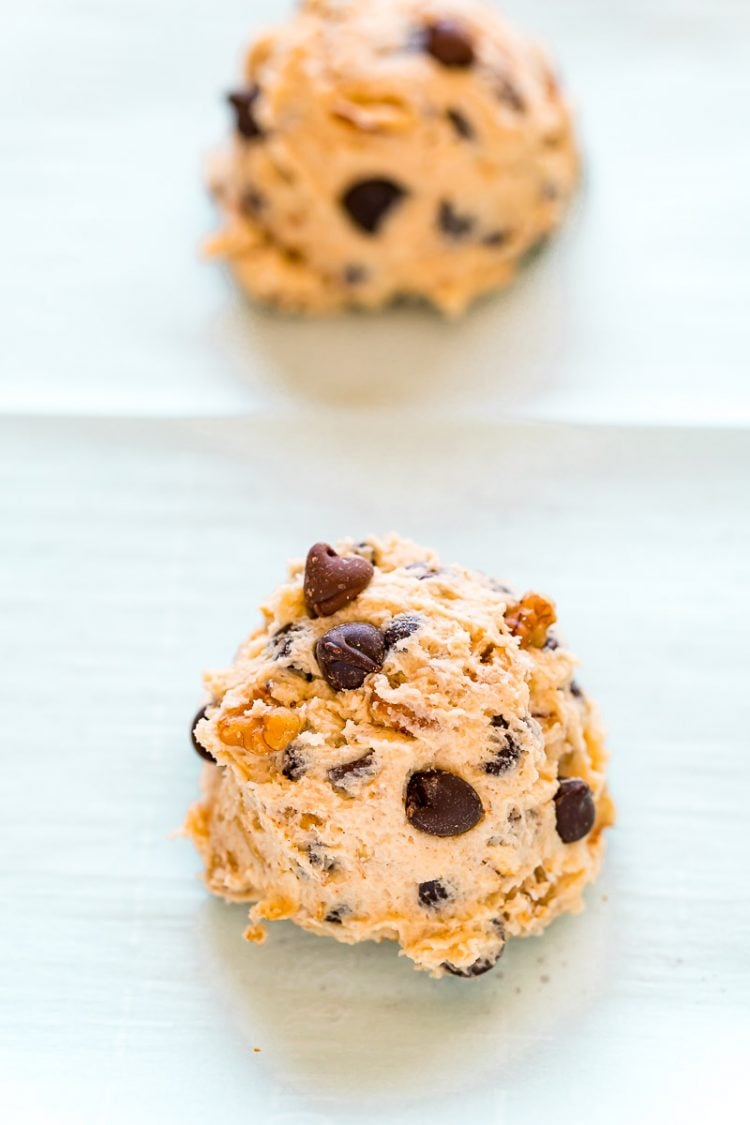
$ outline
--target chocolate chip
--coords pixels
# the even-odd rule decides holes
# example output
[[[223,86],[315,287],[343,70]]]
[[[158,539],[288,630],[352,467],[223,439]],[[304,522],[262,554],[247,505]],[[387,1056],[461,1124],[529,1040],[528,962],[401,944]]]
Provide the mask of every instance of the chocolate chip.
[[[255,217],[266,207],[266,201],[264,196],[260,192],[253,188],[248,188],[242,194],[240,198],[239,205],[241,212],[247,216],[251,217]]]
[[[360,622],[351,622],[332,628],[317,641],[315,654],[325,680],[334,691],[351,690],[361,687],[368,675],[381,669],[384,661],[385,649],[383,634],[372,625]]]
[[[431,835],[445,837],[460,835],[472,829],[483,817],[483,809],[480,798],[471,785],[453,773],[437,769],[414,773],[407,782],[405,808],[407,818],[414,828]]]
[[[200,757],[209,762],[215,763],[215,759],[211,753],[198,741],[195,733],[195,729],[198,723],[206,717],[207,704],[194,717],[191,727],[191,739],[193,747]]]
[[[517,765],[521,756],[521,748],[511,735],[507,734],[504,739],[504,744],[484,766],[484,772],[492,776],[501,776],[507,773]]]
[[[457,135],[462,139],[469,140],[473,140],[476,135],[473,127],[469,121],[461,111],[450,107],[446,112],[446,116],[452,125]]]
[[[312,618],[332,615],[352,601],[367,587],[373,576],[373,567],[367,560],[357,556],[341,557],[329,544],[317,543],[308,552],[304,576],[303,591],[308,612]]]
[[[489,954],[478,959],[467,967],[458,967],[448,962],[444,962],[442,966],[445,970],[453,975],[466,979],[474,978],[484,974],[495,966],[503,954],[505,946],[505,928],[502,920],[498,919],[492,923],[493,935],[496,946]]]
[[[565,843],[572,843],[585,837],[592,829],[596,816],[596,809],[590,787],[580,778],[569,778],[561,781],[554,799],[555,803],[556,826],[559,837]]]
[[[508,242],[511,236],[511,232],[504,230],[498,230],[488,233],[482,240],[483,245],[489,247],[498,247],[502,246]]]
[[[297,781],[306,772],[307,766],[307,761],[305,756],[298,746],[292,743],[283,751],[281,769],[282,775],[291,781]]]
[[[360,778],[372,772],[375,764],[375,750],[370,750],[367,754],[351,762],[330,768],[326,773],[333,787],[346,789],[349,782]]]
[[[440,569],[434,567],[423,561],[406,565],[405,569],[410,572],[420,581],[435,577],[441,573]]]
[[[267,648],[275,661],[286,660],[290,655],[296,637],[301,631],[301,624],[292,622],[279,629],[268,641]],[[289,673],[299,677],[309,683],[315,678],[312,673],[294,664],[286,663],[286,669]]]
[[[260,94],[259,88],[255,84],[245,89],[232,92],[227,95],[227,100],[235,110],[237,132],[247,140],[254,140],[260,138],[264,135],[254,115],[254,106]]]
[[[450,897],[450,892],[444,883],[440,880],[432,880],[423,882],[418,885],[418,896],[421,904],[426,907],[430,908],[438,906],[442,902],[447,901]]]
[[[293,634],[299,630],[299,625],[293,622],[282,627],[273,634],[268,643],[268,646],[276,660],[286,657],[290,654],[291,649],[294,638]]]
[[[376,234],[391,209],[401,201],[406,194],[405,189],[392,180],[376,178],[357,182],[347,189],[341,198],[341,204],[354,224],[371,236]]]
[[[471,38],[466,28],[455,19],[445,18],[437,20],[425,29],[424,48],[436,61],[449,68],[467,68],[474,62],[475,52]]]
[[[352,911],[347,906],[343,905],[334,909],[327,914],[324,919],[325,922],[333,924],[341,924],[344,916]]]
[[[492,776],[503,776],[517,765],[521,755],[521,748],[509,731],[509,722],[503,715],[495,715],[491,720],[491,726],[502,733],[493,736],[493,741],[497,743],[497,748],[493,753],[493,757],[484,764],[484,772]]]
[[[438,212],[438,225],[441,231],[452,239],[459,240],[469,236],[476,222],[472,216],[459,213],[450,201],[441,201]]]
[[[500,78],[497,90],[499,99],[519,114],[524,112],[526,107],[525,102],[515,86],[507,78]]]
[[[335,869],[337,865],[335,859],[328,853],[323,850],[322,845],[316,843],[308,846],[307,850],[309,861],[312,866],[319,867],[325,872],[329,872]]]
[[[345,268],[343,278],[346,285],[356,286],[361,284],[367,279],[368,273],[367,269],[363,266],[355,264],[351,264]]]
[[[547,637],[543,646],[543,650],[552,651],[559,649],[559,642],[557,638],[552,634],[548,633]]]
[[[481,958],[466,968],[458,968],[447,962],[443,963],[442,967],[450,974],[465,979],[471,979],[480,976],[494,968],[500,958],[501,953],[496,959]]]
[[[569,686],[570,693],[576,698],[584,698],[584,692],[575,680],[572,680]]]
[[[306,682],[309,683],[313,682],[315,676],[310,672],[304,670],[294,665],[288,665],[286,670],[290,673],[302,679]]]
[[[419,629],[420,625],[420,620],[415,614],[404,614],[392,619],[391,624],[384,630],[384,639],[386,650],[389,650],[395,646],[401,641],[406,639]]]

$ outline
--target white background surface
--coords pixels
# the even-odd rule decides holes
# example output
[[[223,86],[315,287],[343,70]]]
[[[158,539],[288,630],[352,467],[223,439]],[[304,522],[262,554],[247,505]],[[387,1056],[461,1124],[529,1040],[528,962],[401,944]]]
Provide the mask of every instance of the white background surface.
[[[747,1120],[750,989],[748,866],[750,440],[747,183],[748,5],[737,1],[507,3],[556,48],[582,113],[590,176],[573,223],[517,287],[452,327],[419,312],[303,324],[248,309],[194,249],[212,221],[198,183],[199,157],[227,124],[217,95],[236,74],[240,43],[281,4],[41,1],[32,7],[2,6],[7,25],[0,47],[0,613],[3,661],[3,783],[0,789],[0,1079],[4,1120],[21,1123],[244,1122],[301,1125],[482,1121],[505,1123]],[[167,839],[196,790],[197,764],[186,740],[203,666],[227,661],[287,559],[316,539],[393,528],[437,546],[443,554],[552,594],[609,727],[620,821],[586,912],[509,949],[498,971],[474,983],[425,979],[387,947],[342,948],[278,923],[262,950],[242,943],[243,909],[207,900],[190,846]]]

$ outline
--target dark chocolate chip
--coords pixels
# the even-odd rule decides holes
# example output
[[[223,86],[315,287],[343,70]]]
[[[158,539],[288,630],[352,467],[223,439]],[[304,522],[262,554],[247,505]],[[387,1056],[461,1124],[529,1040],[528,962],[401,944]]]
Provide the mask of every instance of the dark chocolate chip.
[[[329,872],[335,869],[337,865],[335,858],[323,850],[323,845],[316,843],[311,845],[307,848],[309,861],[312,866],[319,867],[325,872]]]
[[[506,244],[509,240],[511,236],[510,232],[506,230],[496,230],[489,233],[482,239],[483,245],[490,247],[500,247]]]
[[[367,279],[368,273],[367,269],[363,266],[355,264],[351,264],[346,267],[344,271],[344,283],[353,286],[360,285]]]
[[[291,781],[297,781],[306,772],[307,766],[307,761],[305,756],[299,747],[292,743],[283,751],[281,769],[282,775]]]
[[[492,717],[491,722],[491,727],[507,730],[509,729],[509,721],[503,716],[499,714]]]
[[[254,217],[261,213],[266,205],[266,199],[257,189],[249,188],[242,193],[239,203],[241,212],[247,216]]]
[[[435,577],[441,573],[440,569],[434,567],[422,561],[406,565],[405,569],[412,573],[419,581]]]
[[[570,692],[575,698],[584,698],[584,692],[576,681],[572,680],[569,686]]]
[[[334,691],[351,690],[361,687],[368,675],[381,669],[384,661],[385,649],[383,634],[372,625],[360,622],[352,622],[334,627],[321,637],[316,644],[315,655],[325,680]]]
[[[267,646],[275,661],[286,660],[290,655],[295,638],[301,630],[300,624],[292,622],[279,629],[270,639]],[[288,672],[301,678],[309,683],[313,681],[314,677],[312,673],[293,664],[287,664],[285,668]]]
[[[494,968],[502,953],[502,949],[500,954],[496,959],[484,958],[479,959],[469,966],[465,968],[457,968],[448,962],[444,962],[442,966],[447,972],[454,976],[466,979],[471,979],[480,976]]]
[[[418,830],[434,836],[445,837],[460,835],[472,829],[483,817],[483,809],[480,798],[471,785],[457,775],[443,770],[433,769],[414,773],[408,780],[406,791],[405,808],[407,819]]]
[[[524,112],[526,107],[525,102],[515,86],[507,78],[500,78],[497,90],[499,99],[506,104],[516,112],[520,114]]]
[[[585,837],[592,829],[596,816],[596,809],[590,787],[580,778],[569,778],[561,781],[554,799],[555,803],[556,826],[559,837],[565,843],[572,843]]]
[[[311,683],[315,678],[313,674],[302,669],[294,665],[288,665],[286,670],[290,673],[302,679],[307,683]]]
[[[207,704],[194,717],[191,728],[191,739],[193,747],[200,757],[206,761],[214,763],[215,759],[211,753],[198,741],[195,732],[196,725],[206,716]]]
[[[507,773],[517,765],[521,756],[521,749],[518,744],[510,734],[505,734],[504,743],[493,756],[484,766],[484,772],[492,776],[501,776]]]
[[[468,30],[457,20],[446,18],[437,20],[425,29],[424,44],[425,50],[437,61],[448,68],[467,68],[473,64],[475,57],[474,47]]]
[[[341,924],[344,916],[352,911],[347,906],[343,905],[332,910],[325,916],[324,921],[333,924]]]
[[[454,129],[455,133],[462,139],[469,140],[473,140],[476,136],[474,128],[464,114],[460,111],[454,108],[450,108],[446,111],[446,115]]]
[[[227,100],[235,110],[236,120],[236,130],[243,137],[248,140],[260,139],[264,134],[255,117],[254,112],[255,104],[260,94],[259,88],[254,85],[244,89],[232,92],[227,95]]]
[[[332,785],[336,788],[346,788],[349,781],[361,778],[372,772],[375,764],[375,750],[370,750],[367,754],[353,761],[328,769],[327,775]]]
[[[308,612],[312,618],[332,615],[354,600],[369,584],[373,576],[373,566],[365,559],[357,555],[342,557],[326,543],[317,543],[308,552],[304,576],[303,591]]]
[[[394,618],[384,632],[384,640],[386,649],[389,650],[395,646],[401,641],[406,639],[419,629],[420,625],[420,620],[415,614],[405,614]]]
[[[551,651],[557,650],[559,647],[559,642],[557,638],[552,634],[548,632],[543,648],[544,650]]]
[[[276,631],[269,640],[268,646],[276,660],[286,657],[290,654],[295,632],[299,631],[299,624],[291,622]]]
[[[487,955],[478,959],[467,967],[458,967],[448,962],[444,962],[442,967],[451,974],[465,979],[470,979],[480,976],[492,969],[500,959],[504,951],[506,935],[503,919],[496,919],[491,924],[495,946]]]
[[[459,213],[450,201],[441,201],[438,212],[438,225],[441,231],[449,237],[456,240],[460,240],[468,236],[474,228],[475,221],[472,216]]]
[[[447,901],[450,897],[450,892],[444,883],[440,880],[432,880],[423,882],[418,885],[418,894],[420,903],[424,906],[430,908],[438,906],[442,902]]]
[[[341,196],[341,204],[354,224],[369,235],[376,235],[389,212],[407,195],[405,189],[392,180],[375,178],[356,182]]]

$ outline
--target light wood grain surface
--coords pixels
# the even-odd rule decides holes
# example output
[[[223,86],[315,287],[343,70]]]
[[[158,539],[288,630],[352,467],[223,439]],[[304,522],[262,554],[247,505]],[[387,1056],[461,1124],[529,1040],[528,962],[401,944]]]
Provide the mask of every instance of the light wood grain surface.
[[[42,0],[32,6],[5,5],[0,57],[0,613],[3,699],[3,783],[0,789],[0,1116],[11,1125],[200,1125],[262,1121],[267,1125],[453,1124],[471,1118],[496,1124],[747,1121],[750,1026],[749,776],[750,482],[748,144],[750,10],[733,0],[514,1],[505,7],[556,46],[580,112],[590,172],[572,224],[516,288],[452,327],[419,312],[301,324],[247,308],[194,250],[213,219],[199,187],[199,158],[227,124],[218,96],[237,69],[240,43],[286,3]],[[436,546],[445,555],[551,594],[609,730],[619,822],[585,914],[556,923],[544,937],[511,945],[499,970],[477,982],[430,982],[386,946],[345,948],[277,923],[262,950],[242,943],[243,909],[208,900],[197,878],[198,860],[186,842],[169,838],[196,792],[198,765],[186,737],[204,666],[227,662],[286,563],[315,539],[395,529]]]

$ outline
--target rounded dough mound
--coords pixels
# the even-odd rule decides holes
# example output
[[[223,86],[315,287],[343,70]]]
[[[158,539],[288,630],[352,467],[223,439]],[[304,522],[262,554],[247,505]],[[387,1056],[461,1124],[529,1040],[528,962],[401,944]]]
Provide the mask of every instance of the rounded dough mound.
[[[401,298],[429,301],[448,314],[457,314],[481,294],[508,283],[526,258],[560,222],[578,178],[578,160],[568,107],[543,51],[511,30],[494,11],[472,0],[308,0],[290,21],[256,41],[244,66],[246,86],[234,94],[237,122],[231,150],[215,160],[210,173],[211,186],[225,219],[224,229],[209,245],[210,252],[227,258],[240,284],[254,297],[287,310],[321,312],[352,306],[375,308]]]
[[[597,874],[604,845],[602,831],[614,818],[604,776],[605,752],[594,707],[572,678],[576,660],[550,628],[555,608],[538,594],[518,598],[495,580],[458,566],[442,567],[434,553],[393,536],[336,545],[340,556],[367,558],[374,566],[370,581],[348,604],[327,616],[312,617],[303,593],[304,562],[292,563],[289,578],[263,607],[264,624],[243,644],[231,669],[205,676],[211,700],[195,736],[217,763],[204,766],[204,798],[188,813],[187,828],[204,858],[208,889],[228,899],[253,902],[246,938],[263,941],[262,921],[289,918],[307,930],[346,942],[394,940],[420,970],[476,976],[497,962],[507,937],[539,933],[559,913],[581,909],[583,889]],[[357,622],[381,633],[385,650],[357,687],[333,690],[341,666],[325,679],[316,642],[332,629]],[[434,777],[449,778],[446,804],[424,808],[419,799]],[[561,779],[574,779],[572,801],[560,812]],[[566,844],[561,837],[577,827],[586,834]],[[580,808],[575,793],[588,794]]]

